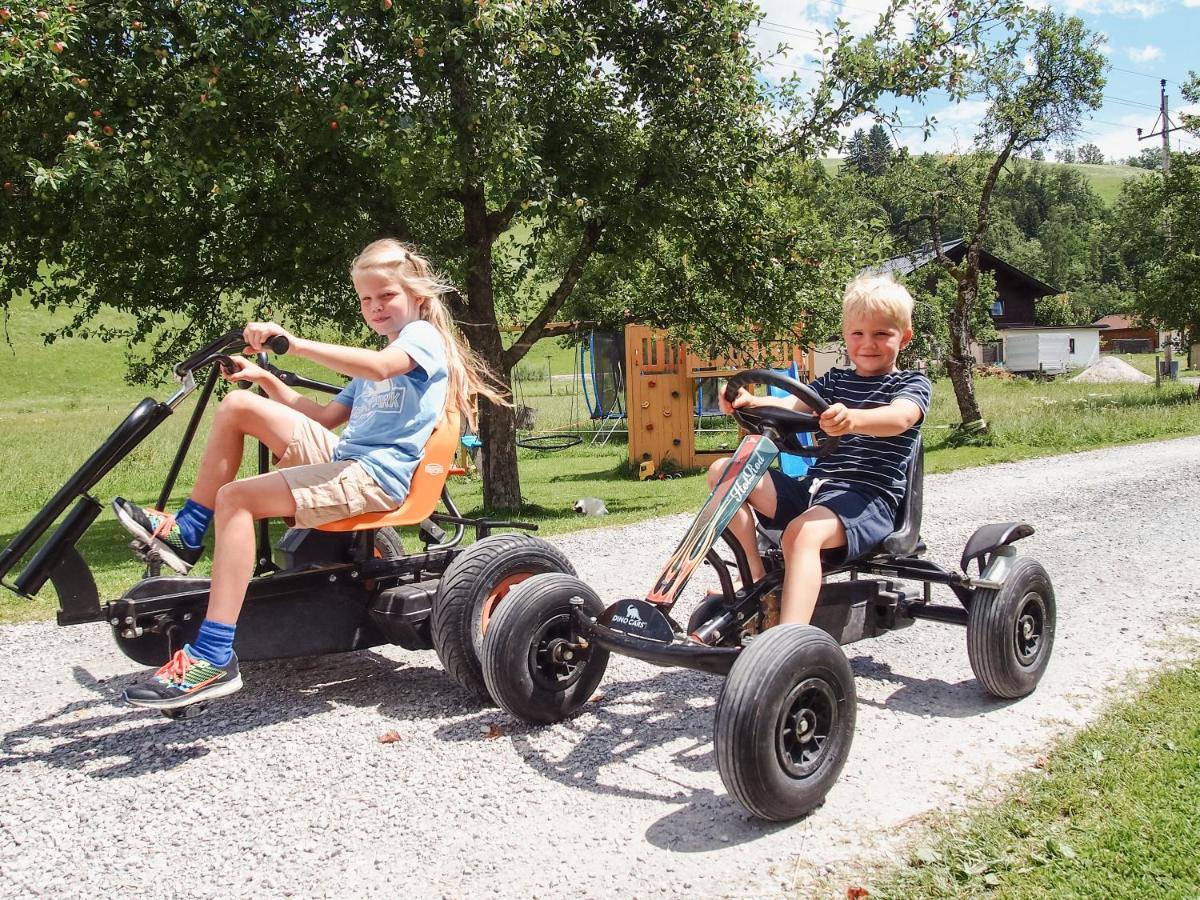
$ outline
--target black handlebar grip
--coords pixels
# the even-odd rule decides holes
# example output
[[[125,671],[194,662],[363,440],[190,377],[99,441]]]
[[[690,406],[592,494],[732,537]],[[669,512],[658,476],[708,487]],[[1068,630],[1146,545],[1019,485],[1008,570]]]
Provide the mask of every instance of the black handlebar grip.
[[[223,373],[227,375],[232,374],[235,368],[231,358],[225,354],[218,354],[215,358],[217,364]],[[239,388],[246,389],[253,386],[253,382],[246,380],[239,380],[237,384]]]
[[[274,354],[281,355],[287,354],[290,348],[290,341],[285,335],[277,335],[268,340],[267,345]]]

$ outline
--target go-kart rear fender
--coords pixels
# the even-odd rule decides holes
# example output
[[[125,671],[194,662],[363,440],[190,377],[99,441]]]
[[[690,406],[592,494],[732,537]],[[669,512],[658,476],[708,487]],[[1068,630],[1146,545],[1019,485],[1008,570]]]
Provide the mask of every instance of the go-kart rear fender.
[[[964,549],[961,559],[961,569],[966,572],[971,561],[978,560],[981,574],[991,561],[987,557],[999,548],[1034,534],[1034,529],[1031,525],[1021,522],[1010,522],[985,525],[978,528],[969,539]]]

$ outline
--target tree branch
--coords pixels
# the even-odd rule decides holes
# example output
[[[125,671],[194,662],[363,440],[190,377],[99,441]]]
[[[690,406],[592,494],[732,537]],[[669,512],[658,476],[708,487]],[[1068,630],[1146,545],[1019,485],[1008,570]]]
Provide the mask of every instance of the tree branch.
[[[500,234],[506,230],[513,217],[520,208],[524,196],[515,196],[507,202],[503,208],[490,212],[486,218],[486,225],[490,241],[494,241]]]
[[[593,219],[587,223],[576,251],[559,284],[535,317],[527,326],[514,344],[503,353],[503,361],[506,368],[510,370],[521,360],[531,347],[542,335],[545,327],[554,317],[572,293],[588,261],[603,230],[598,220]]]

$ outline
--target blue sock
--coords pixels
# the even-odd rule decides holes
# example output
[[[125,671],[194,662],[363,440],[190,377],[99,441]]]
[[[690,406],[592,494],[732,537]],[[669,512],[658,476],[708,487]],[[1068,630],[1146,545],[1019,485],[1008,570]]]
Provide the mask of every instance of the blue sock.
[[[193,549],[201,546],[206,532],[212,520],[213,510],[188,499],[176,515],[176,523],[179,527],[181,536],[185,544]]]
[[[223,666],[228,663],[232,655],[232,647],[236,630],[236,626],[213,621],[206,618],[203,622],[195,642],[189,645],[194,654],[218,666]]]

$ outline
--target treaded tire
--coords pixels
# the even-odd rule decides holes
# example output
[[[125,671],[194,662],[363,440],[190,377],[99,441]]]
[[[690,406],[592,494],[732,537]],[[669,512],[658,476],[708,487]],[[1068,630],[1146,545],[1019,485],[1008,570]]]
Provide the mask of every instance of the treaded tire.
[[[387,559],[397,559],[404,556],[405,552],[400,535],[393,528],[385,528],[376,530],[374,544],[376,558]]]
[[[583,597],[585,613],[597,617],[604,612],[604,604],[588,586],[572,574],[549,573],[536,575],[514,588],[497,610],[484,637],[481,657],[486,688],[497,704],[514,716],[530,723],[549,724],[566,718],[582,706],[594,693],[606,670],[610,652],[594,644],[584,651],[571,650],[572,658],[568,662],[554,655],[555,646],[568,638],[571,630],[571,597]]]
[[[970,605],[967,628],[967,648],[971,667],[976,677],[988,693],[998,698],[1013,699],[1028,695],[1036,688],[1049,661],[1056,631],[1056,605],[1050,578],[1040,563],[1029,557],[1017,557],[1000,590],[978,589]]]
[[[470,546],[455,558],[442,577],[431,611],[431,635],[434,648],[445,670],[458,685],[485,702],[489,700],[479,659],[483,636],[493,612],[503,606],[501,602],[511,588],[530,576],[548,572],[576,572],[569,561],[556,547],[544,540],[524,534],[507,533],[490,536]]]
[[[767,821],[788,821],[805,815],[821,804],[843,769],[853,739],[856,715],[856,692],[849,662],[837,643],[826,633],[812,626],[778,625],[755,638],[737,658],[718,698],[714,726],[715,753],[721,778],[729,794],[751,814]]]
[[[704,598],[691,614],[688,621],[686,633],[690,635],[698,628],[704,624],[723,608],[724,602],[723,596],[713,596]]]

